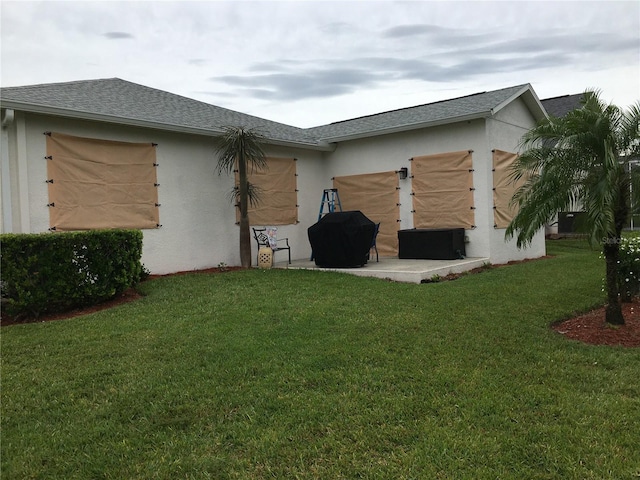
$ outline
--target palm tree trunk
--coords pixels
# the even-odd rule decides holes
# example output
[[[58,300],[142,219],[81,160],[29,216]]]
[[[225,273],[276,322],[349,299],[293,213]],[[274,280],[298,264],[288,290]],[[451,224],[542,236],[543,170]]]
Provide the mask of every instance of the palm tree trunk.
[[[250,227],[248,215],[248,184],[246,160],[242,154],[238,158],[239,193],[240,213],[240,224],[239,241],[241,266],[244,268],[251,268],[251,246]]]
[[[605,311],[605,320],[608,324],[615,325],[622,325],[625,323],[620,302],[619,295],[618,272],[617,274],[619,255],[619,238],[607,238],[603,247],[605,259],[606,273],[607,305]]]
[[[241,266],[244,268],[250,268],[252,260],[251,259],[251,241],[249,219],[247,215],[240,217],[240,248]]]

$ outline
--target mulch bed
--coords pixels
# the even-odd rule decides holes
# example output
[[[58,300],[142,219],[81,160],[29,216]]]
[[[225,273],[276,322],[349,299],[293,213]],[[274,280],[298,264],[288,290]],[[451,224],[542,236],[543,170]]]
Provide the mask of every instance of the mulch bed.
[[[594,345],[617,345],[625,347],[640,347],[640,299],[636,298],[631,302],[622,304],[623,315],[626,323],[620,326],[611,326],[605,323],[605,306],[555,324],[552,327],[555,331],[571,339]]]
[[[605,323],[604,307],[599,308],[578,316],[554,324],[551,328],[555,331],[571,339],[594,345],[617,345],[625,347],[640,347],[640,299],[636,298],[630,303],[623,303],[622,307],[625,320],[625,325],[613,327]],[[29,318],[17,319],[4,315],[0,319],[0,326],[68,319],[114,307],[141,298],[141,294],[134,289],[130,289],[114,299],[90,307],[57,314],[44,315],[37,318]],[[243,267],[226,267],[202,270],[178,272],[169,275],[181,275],[195,273],[224,273],[241,269]],[[447,281],[454,280],[465,274],[452,274],[441,279],[440,281]],[[498,264],[479,268],[467,273],[478,273],[489,268],[499,268]],[[151,275],[149,279],[159,278],[165,275]],[[509,262],[510,265],[519,262]]]

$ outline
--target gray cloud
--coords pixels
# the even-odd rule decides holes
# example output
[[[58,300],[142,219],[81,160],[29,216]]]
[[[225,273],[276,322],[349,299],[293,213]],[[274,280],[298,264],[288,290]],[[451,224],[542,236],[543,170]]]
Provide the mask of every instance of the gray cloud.
[[[553,51],[567,54],[598,53],[606,54],[635,53],[640,52],[640,45],[637,38],[630,36],[600,33],[595,33],[591,35],[573,35],[564,33],[552,36],[531,36],[524,38],[506,39],[472,47],[456,52],[460,54],[526,54],[548,52]]]
[[[524,55],[520,54],[495,57],[486,54],[462,55],[440,60],[429,56],[411,59],[402,59],[390,57],[363,57],[346,60],[336,60],[330,61],[321,60],[305,62],[299,61],[261,62],[253,65],[250,69],[251,74],[243,75],[229,75],[210,77],[209,81],[220,82],[235,89],[242,89],[243,94],[254,98],[285,101],[309,98],[324,98],[333,97],[401,80],[410,80],[437,83],[458,82],[486,75],[558,67],[565,65],[571,57],[562,52],[547,52],[535,55],[530,54]],[[267,72],[257,74],[253,72]]]
[[[409,25],[402,25],[390,28],[382,32],[382,36],[388,38],[400,38],[416,36],[452,34],[453,29],[441,27],[435,25],[423,24],[413,24]]]
[[[130,39],[135,38],[134,36],[128,33],[124,32],[106,32],[101,35],[109,39]]]
[[[249,66],[248,71],[255,72],[283,72],[287,71],[291,68],[297,68],[304,65],[306,62],[301,61],[297,60],[285,59],[281,59],[268,62],[258,62],[253,64]]]
[[[465,46],[478,44],[480,42],[488,42],[496,38],[496,34],[492,31],[487,33],[462,29],[441,27],[427,24],[415,24],[411,25],[402,25],[385,30],[379,35],[384,39],[397,41],[406,44],[406,42],[416,42],[417,45],[423,45],[427,48],[445,48]]]
[[[246,76],[232,75],[213,77],[209,80],[221,82],[231,86],[246,88],[245,93],[261,99],[278,100],[294,100],[304,98],[316,98],[331,97],[353,92],[357,88],[374,85],[385,78],[378,73],[371,72],[361,68],[328,68],[326,69],[313,69],[288,73],[280,73]]]

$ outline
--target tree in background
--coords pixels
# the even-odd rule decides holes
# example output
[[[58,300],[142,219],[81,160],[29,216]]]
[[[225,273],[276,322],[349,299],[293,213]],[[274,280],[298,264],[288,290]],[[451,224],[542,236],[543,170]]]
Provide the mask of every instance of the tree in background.
[[[607,304],[604,317],[608,324],[624,324],[620,300],[620,280],[617,266],[619,259],[622,228],[629,222],[632,205],[638,205],[640,197],[640,176],[631,164],[640,160],[640,101],[626,111],[603,102],[598,91],[586,91],[581,106],[560,118],[552,117],[541,121],[523,136],[521,143],[521,154],[514,164],[513,180],[526,179],[512,199],[520,208],[506,230],[506,239],[516,236],[518,247],[528,245],[537,231],[551,221],[558,212],[570,210],[573,205],[580,205],[586,214],[581,226],[591,245],[602,245],[606,268]]]
[[[240,212],[240,228],[239,239],[241,266],[248,269],[251,265],[251,239],[248,212],[249,203],[255,204],[258,200],[258,193],[256,189],[248,180],[248,174],[255,169],[263,169],[267,167],[267,161],[262,146],[266,138],[254,129],[242,127],[228,126],[223,128],[223,133],[216,138],[217,153],[219,157],[217,167],[218,174],[223,172],[232,173],[237,168],[239,180],[233,191],[233,197],[237,202]]]

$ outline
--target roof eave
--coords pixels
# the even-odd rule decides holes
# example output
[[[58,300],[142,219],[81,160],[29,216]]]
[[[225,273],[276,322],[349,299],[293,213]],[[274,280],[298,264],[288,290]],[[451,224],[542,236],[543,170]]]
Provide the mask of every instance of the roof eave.
[[[136,119],[119,117],[115,115],[99,114],[89,112],[74,110],[2,99],[0,102],[0,108],[32,113],[108,123],[120,125],[140,127],[173,132],[206,136],[210,137],[222,133],[222,129],[210,128],[203,128]],[[325,142],[321,141],[317,143],[305,142],[300,142],[277,139],[267,137],[266,143],[270,145],[300,148],[322,151],[332,151],[336,147]]]
[[[381,129],[372,130],[348,135],[325,137],[320,137],[321,141],[334,143],[339,142],[366,138],[376,136],[403,132],[462,122],[486,118],[492,115],[492,111],[486,111],[472,114],[431,121],[407,124]]]

